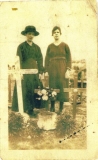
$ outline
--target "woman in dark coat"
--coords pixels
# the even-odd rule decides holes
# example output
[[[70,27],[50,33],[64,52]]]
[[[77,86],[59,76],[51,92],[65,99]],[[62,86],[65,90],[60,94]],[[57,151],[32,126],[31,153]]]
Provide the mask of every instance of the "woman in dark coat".
[[[33,113],[33,108],[34,108],[36,104],[36,100],[34,92],[34,89],[39,87],[38,86],[40,85],[39,76],[43,71],[43,59],[41,51],[39,46],[35,44],[32,40],[33,40],[34,36],[38,36],[39,34],[39,32],[37,32],[35,27],[33,26],[27,26],[24,31],[21,32],[22,35],[26,36],[27,40],[19,45],[17,51],[17,56],[19,56],[20,62],[20,68],[23,69],[38,69],[38,74],[23,74],[22,85],[23,102],[24,112],[31,114]],[[14,94],[13,93],[12,110],[14,111],[18,111],[18,107],[17,92],[17,87],[15,83]]]
[[[46,55],[45,60],[45,66],[47,73],[48,71],[49,77],[49,87],[55,89],[60,89],[60,93],[58,93],[57,98],[60,102],[60,112],[62,112],[63,106],[63,102],[68,102],[69,100],[69,94],[63,92],[63,88],[67,88],[68,86],[68,79],[65,79],[65,74],[67,70],[67,67],[71,68],[71,55],[70,50],[67,44],[63,42],[60,41],[61,30],[60,27],[56,26],[55,26],[52,31],[52,35],[54,38],[54,43],[52,43],[48,46]],[[55,111],[55,101],[51,101],[51,111]]]

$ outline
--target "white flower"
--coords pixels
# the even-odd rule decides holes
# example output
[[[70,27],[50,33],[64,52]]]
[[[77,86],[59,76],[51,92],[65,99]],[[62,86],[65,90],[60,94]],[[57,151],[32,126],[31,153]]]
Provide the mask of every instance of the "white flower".
[[[41,98],[37,98],[35,99],[41,100]]]
[[[48,100],[48,96],[47,95],[43,95],[42,98],[42,100]]]
[[[47,92],[44,88],[42,91],[42,95],[43,93],[45,95]]]
[[[54,91],[53,90],[52,95],[53,97],[57,95],[58,94]]]
[[[42,92],[40,90],[36,93],[41,96],[42,94]]]

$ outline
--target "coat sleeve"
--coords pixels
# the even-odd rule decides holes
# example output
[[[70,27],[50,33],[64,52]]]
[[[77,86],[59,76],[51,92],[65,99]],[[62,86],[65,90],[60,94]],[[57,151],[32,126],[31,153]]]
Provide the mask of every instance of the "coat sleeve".
[[[66,52],[66,57],[67,63],[67,67],[71,68],[71,62],[72,62],[71,58],[71,54],[70,49],[68,45],[67,44],[65,48]]]
[[[42,74],[44,70],[43,65],[43,58],[40,47],[38,47],[37,60],[38,67],[39,73],[41,73]]]
[[[49,59],[50,61],[49,52],[49,46],[48,46],[45,58],[45,71],[48,72],[49,72]]]

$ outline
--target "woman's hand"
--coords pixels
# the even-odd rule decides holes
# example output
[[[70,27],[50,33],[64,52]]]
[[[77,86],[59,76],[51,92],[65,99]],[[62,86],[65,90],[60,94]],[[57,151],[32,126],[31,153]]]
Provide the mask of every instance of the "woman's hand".
[[[45,76],[49,76],[48,72],[45,72],[44,74]]]
[[[75,70],[71,69],[69,70],[68,68],[65,74],[65,78],[72,78],[73,80]]]
[[[39,74],[39,79],[44,79],[44,77],[48,77],[49,76],[48,72],[46,72],[42,74]]]
[[[70,78],[70,71],[68,69],[65,74],[65,78]]]
[[[39,74],[39,79],[42,79],[40,80],[44,79],[44,72],[43,74]]]

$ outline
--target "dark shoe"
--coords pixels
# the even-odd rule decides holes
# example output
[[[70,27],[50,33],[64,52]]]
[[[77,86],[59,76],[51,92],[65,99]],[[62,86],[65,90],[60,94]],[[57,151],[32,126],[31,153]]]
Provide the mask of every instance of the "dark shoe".
[[[36,112],[35,114],[34,111],[29,111],[28,114],[31,118],[33,117],[34,118],[38,117],[37,116]]]
[[[55,112],[55,108],[53,107],[51,107],[50,110],[50,112]]]
[[[26,112],[28,115],[32,115],[34,113],[33,109],[31,110],[26,111]]]
[[[60,102],[60,106],[59,111],[61,113],[63,109],[63,102]]]
[[[51,105],[50,112],[55,112],[55,101],[51,101]]]

